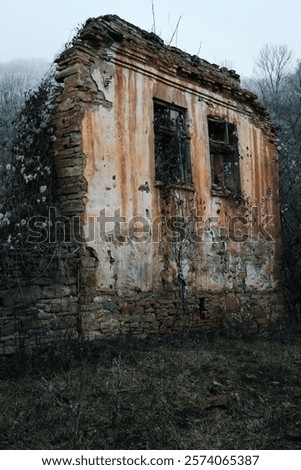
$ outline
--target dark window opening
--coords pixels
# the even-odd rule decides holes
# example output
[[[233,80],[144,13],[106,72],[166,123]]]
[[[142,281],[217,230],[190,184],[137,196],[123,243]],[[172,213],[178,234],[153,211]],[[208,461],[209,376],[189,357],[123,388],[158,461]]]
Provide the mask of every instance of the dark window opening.
[[[199,298],[199,309],[200,317],[201,319],[205,319],[207,311],[206,312],[205,302],[205,298],[203,297],[201,298]]]
[[[208,118],[208,126],[211,166],[212,190],[223,192],[240,192],[239,158],[238,147],[238,139],[236,126],[234,124],[224,121],[212,118]]]
[[[189,148],[189,144],[187,132],[186,115],[186,110],[173,105],[154,101],[154,126],[155,148],[155,179],[161,182],[179,184],[187,184],[191,183],[191,172]]]

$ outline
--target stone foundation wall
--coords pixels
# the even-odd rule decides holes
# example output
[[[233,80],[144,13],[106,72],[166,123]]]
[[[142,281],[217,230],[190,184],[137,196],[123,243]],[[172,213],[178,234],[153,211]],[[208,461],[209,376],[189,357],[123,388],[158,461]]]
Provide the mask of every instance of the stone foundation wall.
[[[4,301],[4,306],[0,309],[2,310],[0,330],[0,354],[11,354],[22,348],[29,352],[42,346],[43,347],[53,341],[64,337],[74,338],[78,338],[78,304],[76,292],[76,284],[70,279],[70,284],[66,286],[66,283],[53,285],[49,284],[39,285],[35,285],[22,289],[16,292],[7,291],[2,298]],[[20,298],[14,300],[14,304],[12,307],[9,297],[16,296]],[[24,303],[24,296],[27,300],[31,300],[32,306],[28,306],[28,302]],[[38,295],[41,299],[33,301]]]
[[[27,352],[45,345],[56,339],[67,337],[77,338],[80,332],[79,315],[79,305],[81,273],[81,259],[78,252],[73,253],[73,249],[43,245],[43,251],[30,252],[22,249],[18,252],[9,252],[1,260],[0,270],[3,275],[0,279],[0,354],[11,354],[23,347]]]
[[[82,329],[86,338],[92,339],[107,335],[125,334],[130,333],[135,335],[164,334],[173,332],[197,330],[201,331],[222,329],[237,328],[247,333],[257,333],[267,328],[274,322],[284,318],[282,297],[280,292],[269,292],[259,293],[255,291],[249,293],[242,297],[232,292],[211,293],[199,292],[182,299],[178,292],[141,292],[128,295],[99,293],[90,304],[82,305],[81,313],[82,317]]]
[[[134,292],[125,294],[114,292],[98,292],[93,299],[86,295],[80,295],[77,277],[68,277],[62,282],[54,284],[45,278],[26,288],[5,291],[1,293],[0,354],[9,355],[21,349],[30,352],[39,348],[43,349],[52,342],[81,339],[90,340],[128,334],[143,336],[151,334],[165,334],[189,331],[229,330],[246,333],[260,333],[276,321],[283,319],[282,301],[280,292],[249,292],[244,297],[234,292],[209,293],[200,292],[184,297],[178,291],[162,292]]]

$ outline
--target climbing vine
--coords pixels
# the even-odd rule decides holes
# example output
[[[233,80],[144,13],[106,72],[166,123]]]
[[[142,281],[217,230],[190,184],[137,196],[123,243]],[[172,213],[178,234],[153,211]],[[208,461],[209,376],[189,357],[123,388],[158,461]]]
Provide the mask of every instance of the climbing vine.
[[[23,108],[15,120],[9,158],[2,169],[2,179],[5,183],[2,189],[0,215],[0,233],[3,245],[12,250],[18,246],[25,243],[27,239],[29,222],[32,217],[44,217],[48,215],[49,206],[53,204],[54,187],[56,183],[51,146],[51,141],[55,138],[51,127],[52,111],[56,89],[52,77],[41,82],[40,86],[34,92],[29,92]]]

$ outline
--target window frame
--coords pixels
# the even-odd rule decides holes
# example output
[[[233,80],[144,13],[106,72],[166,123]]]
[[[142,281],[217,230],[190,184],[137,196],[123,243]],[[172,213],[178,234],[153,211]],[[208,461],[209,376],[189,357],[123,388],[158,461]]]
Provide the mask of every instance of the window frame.
[[[177,105],[172,102],[167,102],[153,97],[153,121],[154,143],[155,178],[156,182],[166,184],[173,186],[192,186],[192,180],[191,155],[190,146],[190,137],[188,132],[187,115],[187,109]],[[171,153],[176,144],[179,144],[179,154],[173,156]],[[166,153],[168,159],[163,158]],[[166,120],[166,125],[164,125],[164,120]],[[157,149],[161,144],[161,149]],[[160,117],[163,123],[160,123]],[[160,107],[162,112],[160,113]]]
[[[207,116],[208,137],[209,143],[210,162],[211,188],[212,193],[217,195],[226,196],[232,193],[241,194],[241,184],[239,158],[238,144],[239,142],[237,128],[236,124],[218,116]],[[221,137],[222,133],[218,127],[221,127],[221,124],[224,128],[223,137]],[[214,124],[216,125],[216,129],[214,129]]]

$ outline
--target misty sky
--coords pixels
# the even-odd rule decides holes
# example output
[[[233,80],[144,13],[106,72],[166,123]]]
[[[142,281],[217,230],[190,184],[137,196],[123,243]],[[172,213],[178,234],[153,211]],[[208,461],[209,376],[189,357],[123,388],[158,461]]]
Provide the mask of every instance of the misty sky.
[[[301,0],[181,0],[154,0],[155,9],[156,31],[168,44],[178,20],[182,14],[177,36],[172,44],[192,54],[196,54],[201,46],[199,56],[207,60],[233,68],[243,76],[251,76],[253,69],[254,59],[263,45],[284,43],[294,50],[294,59],[301,59],[300,23],[301,19]],[[76,32],[76,28],[85,22],[88,17],[114,13],[142,28],[150,31],[153,26],[151,0],[1,0],[0,62],[18,59],[45,58],[51,62]]]

